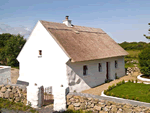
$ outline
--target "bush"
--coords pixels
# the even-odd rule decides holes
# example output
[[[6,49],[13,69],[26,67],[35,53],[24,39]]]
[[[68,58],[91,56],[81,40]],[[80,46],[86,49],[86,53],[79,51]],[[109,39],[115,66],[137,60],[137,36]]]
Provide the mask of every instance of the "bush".
[[[109,86],[108,89],[109,92],[112,88],[112,86]]]
[[[126,95],[126,99],[129,99],[129,97],[130,96]]]
[[[135,100],[139,100],[138,96],[137,98],[136,96]]]
[[[122,98],[125,98],[124,94],[123,96],[122,94]]]
[[[122,80],[122,84],[125,84],[125,82],[126,81]]]
[[[142,74],[147,75],[149,76],[150,74],[150,48],[148,48],[144,49],[140,54],[139,52],[139,60],[140,70]]]
[[[128,82],[131,82],[129,79]]]
[[[131,82],[134,83],[134,82],[133,78]]]
[[[114,93],[112,91],[111,96],[114,96]]]
[[[112,87],[112,89],[115,88],[115,84],[113,84]]]
[[[105,94],[109,96],[109,92],[105,92],[107,93]]]
[[[132,101],[133,100],[136,98],[132,97]]]
[[[107,92],[107,90],[104,90],[104,94],[108,93]]]
[[[136,80],[136,84],[138,82],[137,78]]]

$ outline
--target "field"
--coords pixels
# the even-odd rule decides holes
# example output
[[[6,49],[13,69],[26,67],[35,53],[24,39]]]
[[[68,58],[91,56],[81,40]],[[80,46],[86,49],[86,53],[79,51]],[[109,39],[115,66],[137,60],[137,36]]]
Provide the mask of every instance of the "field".
[[[138,66],[136,67],[139,67],[138,62],[138,54],[142,51],[138,50],[128,50],[126,51],[130,54],[126,56],[125,57],[125,68],[131,67],[135,67],[134,63],[135,64]]]
[[[113,94],[113,95],[118,97],[123,98],[134,100],[138,100],[143,102],[147,102],[150,103],[150,84],[136,83],[128,82],[119,86],[117,86],[111,90],[110,89],[109,94]]]

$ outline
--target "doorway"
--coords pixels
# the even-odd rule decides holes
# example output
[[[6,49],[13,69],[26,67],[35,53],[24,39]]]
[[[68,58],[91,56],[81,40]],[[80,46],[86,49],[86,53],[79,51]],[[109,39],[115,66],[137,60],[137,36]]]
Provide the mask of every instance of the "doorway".
[[[106,62],[106,78],[108,81],[109,77],[109,62]]]

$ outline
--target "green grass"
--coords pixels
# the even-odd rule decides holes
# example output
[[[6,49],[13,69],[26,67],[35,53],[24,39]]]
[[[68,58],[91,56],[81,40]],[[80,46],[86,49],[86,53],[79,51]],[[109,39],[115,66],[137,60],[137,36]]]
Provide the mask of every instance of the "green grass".
[[[138,54],[142,51],[138,50],[128,50],[126,51],[130,54],[125,57],[128,58],[138,59]]]
[[[33,113],[38,113],[35,109],[29,106],[30,105],[27,106],[20,102],[17,103],[13,102],[12,102],[7,99],[0,98],[0,110],[3,108],[10,110],[16,110],[25,111],[29,111]]]
[[[136,83],[128,82],[119,86],[117,86],[109,91],[107,91],[107,94],[111,94],[109,95],[113,94],[115,96],[122,98],[122,97],[133,100],[134,98],[134,100],[138,100],[143,102],[147,102],[150,103],[150,84]]]

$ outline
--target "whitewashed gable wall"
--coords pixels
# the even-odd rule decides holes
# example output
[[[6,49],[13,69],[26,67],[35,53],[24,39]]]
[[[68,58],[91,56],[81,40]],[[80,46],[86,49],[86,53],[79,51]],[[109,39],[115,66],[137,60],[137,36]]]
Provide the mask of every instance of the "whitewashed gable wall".
[[[39,21],[34,29],[25,45],[25,46],[19,56],[20,66],[20,75],[18,80],[22,80],[39,84],[46,86],[60,86],[61,84],[65,87],[67,87],[66,68],[65,64],[68,59],[69,59],[66,55],[53,38],[43,26]],[[39,54],[39,50],[42,50],[42,58],[38,58]]]

